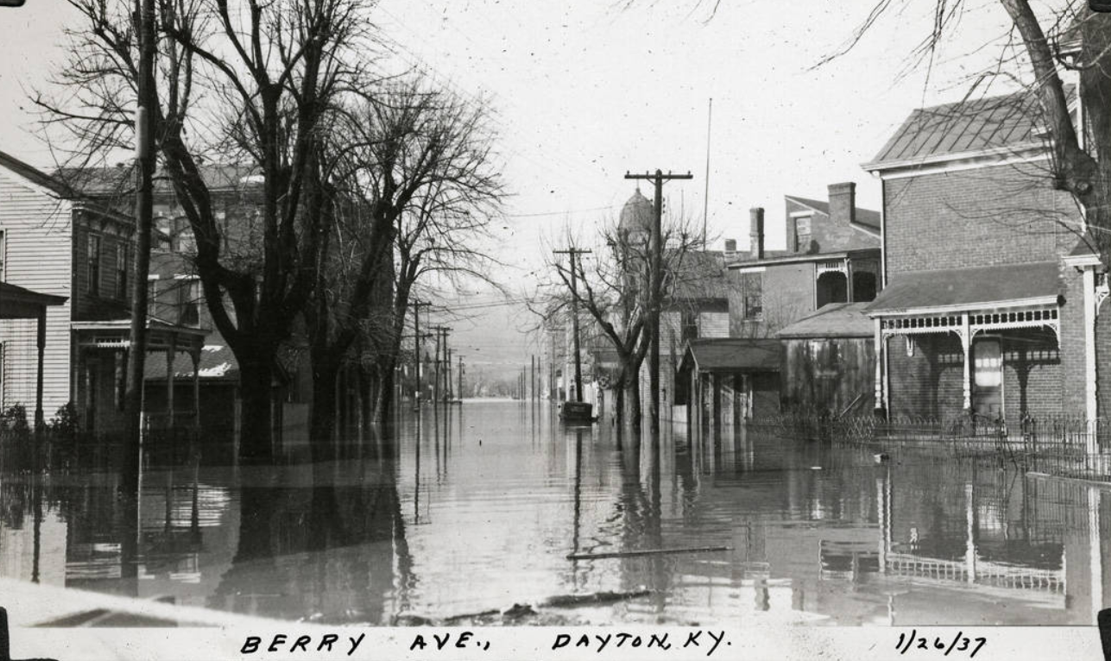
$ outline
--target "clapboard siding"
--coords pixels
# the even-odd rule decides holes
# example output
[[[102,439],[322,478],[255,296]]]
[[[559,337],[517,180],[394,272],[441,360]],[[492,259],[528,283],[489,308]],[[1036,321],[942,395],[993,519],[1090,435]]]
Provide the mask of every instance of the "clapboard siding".
[[[77,225],[74,232],[72,259],[73,269],[73,320],[79,321],[128,317],[126,308],[128,297],[118,298],[116,288],[117,283],[116,256],[121,246],[131,241],[130,237],[119,236],[117,227],[97,227],[98,223],[90,222],[87,215],[79,212]],[[95,294],[90,290],[88,248],[89,235],[100,237],[99,286]]]
[[[701,312],[699,315],[699,338],[729,338],[729,312]]]
[[[5,232],[5,254],[4,277],[7,282],[39,292],[72,298],[72,206],[68,201],[56,199],[42,189],[5,170],[0,170],[0,226]],[[29,415],[33,415],[37,365],[36,324],[34,320],[0,321],[0,342],[4,343],[2,406],[7,407],[20,402],[27,407]],[[44,358],[44,412],[48,419],[70,399],[71,303],[69,299],[63,306],[48,307],[46,347]]]

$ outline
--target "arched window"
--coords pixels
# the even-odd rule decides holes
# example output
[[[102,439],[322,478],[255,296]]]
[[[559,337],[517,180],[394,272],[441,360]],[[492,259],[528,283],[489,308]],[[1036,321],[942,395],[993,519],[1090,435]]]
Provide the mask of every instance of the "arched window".
[[[821,274],[816,282],[817,296],[816,304],[818,308],[830,303],[846,302],[848,299],[847,279],[844,273],[831,271]]]

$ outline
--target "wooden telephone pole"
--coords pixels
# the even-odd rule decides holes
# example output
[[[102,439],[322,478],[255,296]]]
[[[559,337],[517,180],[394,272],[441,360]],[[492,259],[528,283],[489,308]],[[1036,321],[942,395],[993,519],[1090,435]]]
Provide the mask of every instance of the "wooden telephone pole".
[[[131,313],[125,400],[127,439],[122,486],[129,496],[138,497],[138,473],[141,465],[143,390],[147,341],[148,281],[153,220],[153,176],[155,169],[155,154],[154,147],[157,92],[155,85],[155,10],[153,0],[142,0],[137,17],[140,52],[139,56],[138,99],[135,121],[136,155],[137,167],[136,214],[137,242],[133,264],[131,295]],[[36,418],[36,430],[41,429],[43,421]]]
[[[582,389],[578,308],[577,279],[577,255],[592,253],[591,251],[572,248],[553,251],[554,254],[568,254],[570,258],[571,276],[573,345],[575,374],[575,393],[577,402],[582,402]]]
[[[655,189],[654,196],[654,216],[650,238],[650,292],[648,329],[651,334],[650,340],[649,365],[650,394],[649,403],[650,429],[654,432],[659,431],[660,403],[660,319],[662,302],[662,191],[664,182],[675,179],[680,180],[694,179],[692,174],[678,175],[669,172],[665,174],[658,168],[655,173],[637,174],[626,173],[625,179],[644,180],[653,181]]]
[[[420,332],[420,308],[432,306],[430,302],[424,302],[419,300],[415,300],[412,304],[414,311],[415,337],[415,365],[416,369],[415,376],[415,406],[419,407],[421,403],[421,370],[422,366],[421,355],[421,344],[423,337]]]

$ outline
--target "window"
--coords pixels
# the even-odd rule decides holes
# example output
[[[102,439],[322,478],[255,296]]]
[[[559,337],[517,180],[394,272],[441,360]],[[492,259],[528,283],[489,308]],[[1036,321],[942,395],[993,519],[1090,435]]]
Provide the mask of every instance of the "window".
[[[126,244],[120,244],[117,249],[116,258],[116,298],[122,301],[128,300],[128,290],[129,282],[128,278],[130,257],[130,246]]]
[[[5,347],[4,343],[0,342],[0,410],[4,409],[4,388],[5,384],[4,373],[4,361]]]
[[[744,303],[744,319],[749,320],[757,320],[762,319],[763,314],[762,305],[762,276],[758,273],[744,274],[743,281]]]
[[[180,314],[179,323],[184,326],[197,327],[199,324],[199,307],[201,296],[200,279],[191,279],[181,283],[179,290],[181,298]]]
[[[811,217],[808,216],[794,218],[795,226],[795,243],[794,252],[809,253],[812,241],[811,234]]]
[[[192,255],[196,253],[195,242],[191,226],[186,218],[179,218],[174,220],[174,251],[180,253]]]
[[[94,235],[89,235],[87,249],[87,277],[86,290],[95,296],[100,294],[100,269],[101,237]]]
[[[0,229],[0,282],[5,281],[5,249],[6,245],[5,238],[5,234],[4,230]]]

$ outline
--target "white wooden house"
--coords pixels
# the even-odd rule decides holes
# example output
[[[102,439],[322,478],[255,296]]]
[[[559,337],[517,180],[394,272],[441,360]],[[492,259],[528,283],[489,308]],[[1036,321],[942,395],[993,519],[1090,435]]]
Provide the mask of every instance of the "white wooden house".
[[[133,265],[134,224],[131,218],[104,205],[87,200],[62,181],[0,151],[0,281],[38,293],[66,298],[64,304],[47,307],[42,362],[42,407],[47,419],[68,402],[76,404],[83,430],[95,433],[111,432],[121,426]],[[38,378],[38,328],[36,319],[0,319],[0,409],[22,403],[33,416]],[[148,319],[149,351],[184,352],[199,360],[204,331]]]

